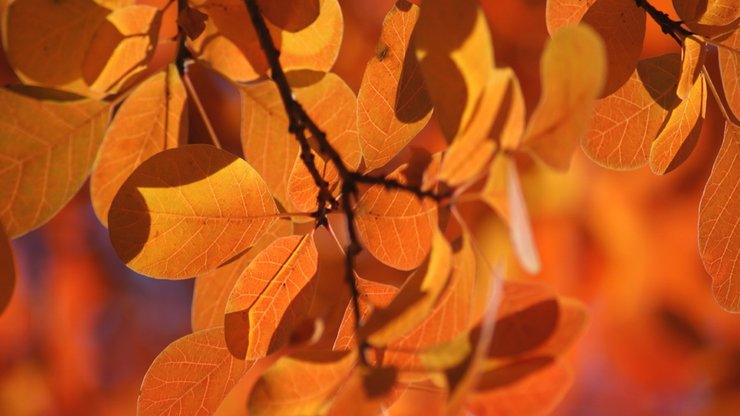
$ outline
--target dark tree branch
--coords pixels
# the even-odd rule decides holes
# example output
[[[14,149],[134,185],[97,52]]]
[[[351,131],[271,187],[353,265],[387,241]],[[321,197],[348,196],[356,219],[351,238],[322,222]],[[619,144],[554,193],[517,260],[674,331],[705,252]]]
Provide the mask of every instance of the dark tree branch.
[[[682,22],[673,20],[664,12],[657,9],[648,2],[648,0],[634,0],[637,7],[644,9],[647,13],[661,28],[662,32],[671,36],[680,46],[682,43],[682,39],[693,34],[693,33],[682,26]]]

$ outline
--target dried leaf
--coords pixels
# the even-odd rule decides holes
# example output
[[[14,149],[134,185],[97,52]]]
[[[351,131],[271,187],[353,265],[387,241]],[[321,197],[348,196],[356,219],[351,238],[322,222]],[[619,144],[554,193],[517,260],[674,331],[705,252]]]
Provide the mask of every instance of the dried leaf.
[[[542,93],[540,100],[531,117],[522,141],[538,158],[553,168],[563,171],[567,170],[574,151],[587,128],[595,100],[604,87],[606,67],[606,58],[604,44],[596,32],[586,25],[565,27],[554,34],[545,47],[541,62]],[[583,71],[583,62],[589,62],[589,70]]]
[[[725,126],[723,142],[702,196],[699,213],[699,248],[704,265],[713,280],[713,290],[716,301],[725,309],[732,312],[740,312],[740,268],[738,262],[740,255],[740,199],[735,197],[740,183],[740,127],[727,122]]]
[[[614,94],[597,102],[594,117],[589,131],[581,144],[584,151],[595,162],[612,169],[635,169],[647,164],[651,144],[657,135],[668,113],[675,104],[676,98],[674,93],[680,70],[680,60],[678,54],[669,54],[640,61],[636,70],[628,81]]]
[[[412,32],[419,16],[419,7],[404,0],[399,0],[385,17],[377,51],[368,63],[364,73],[358,96],[358,121],[360,137],[366,168],[370,170],[383,166],[411,141],[427,123],[431,115],[431,104],[423,82],[418,62],[414,53]]]
[[[691,90],[701,73],[704,64],[706,53],[706,49],[704,43],[696,40],[690,36],[683,39],[683,44],[681,60],[681,74],[678,83],[676,93],[679,98],[684,99],[688,97]]]
[[[277,209],[264,182],[248,163],[232,154],[208,145],[187,145],[158,153],[139,166],[123,184],[113,200],[108,218],[111,241],[119,256],[131,268],[143,274],[166,278],[187,278],[213,269],[254,244],[276,219]]]
[[[208,415],[214,413],[224,398],[251,364],[235,359],[228,351],[224,342],[223,328],[213,328],[190,334],[172,343],[155,359],[144,378],[138,401],[138,416],[154,415]]]
[[[740,118],[740,77],[737,75],[740,74],[740,30],[735,30],[729,38],[722,42],[723,47],[718,47],[718,57],[722,84],[727,101],[732,112],[736,118]]]
[[[128,176],[145,160],[163,150],[176,147],[186,141],[187,135],[186,94],[185,89],[174,65],[170,65],[167,70],[158,73],[139,85],[119,108],[107,131],[91,176],[91,200],[96,214],[103,224],[107,225],[109,208],[114,196]]]
[[[16,277],[15,274],[13,255],[9,240],[4,231],[2,226],[0,226],[0,313],[1,315],[10,300],[14,290]]]
[[[310,299],[306,302],[305,296],[299,296],[317,272],[318,256],[312,233],[302,236],[293,236],[277,239],[257,255],[236,281],[226,305],[225,330],[227,344],[231,353],[240,359],[244,357],[248,360],[260,359],[280,348],[288,342],[293,328],[305,318],[310,306]]]
[[[109,104],[88,100],[61,102],[34,99],[0,88],[0,146],[0,218],[9,237],[17,237],[45,223],[70,200],[82,185],[91,168],[102,139],[109,115]]]
[[[425,83],[434,107],[442,131],[446,138],[450,140],[459,134],[468,124],[472,116],[475,106],[485,87],[491,68],[494,63],[493,48],[485,15],[477,3],[472,0],[427,0],[422,7],[415,31],[416,56],[420,64]]]

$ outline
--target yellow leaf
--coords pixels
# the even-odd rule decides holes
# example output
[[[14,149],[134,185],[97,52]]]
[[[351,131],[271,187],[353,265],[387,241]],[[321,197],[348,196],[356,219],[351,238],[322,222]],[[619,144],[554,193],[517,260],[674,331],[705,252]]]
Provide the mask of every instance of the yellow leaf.
[[[681,60],[681,74],[678,83],[676,93],[679,98],[684,99],[688,97],[691,90],[701,73],[703,67],[706,54],[706,49],[703,42],[700,42],[691,37],[684,37]]]
[[[420,64],[426,87],[429,93],[442,131],[446,138],[450,140],[460,133],[470,121],[476,104],[484,89],[491,69],[494,65],[493,48],[485,15],[475,0],[426,0],[422,7],[415,32],[416,56]]]
[[[714,297],[724,309],[733,312],[740,312],[740,268],[738,264],[740,257],[740,200],[736,197],[740,181],[740,128],[727,121],[725,128],[723,142],[702,196],[699,212],[699,247],[704,266],[712,277]]]
[[[419,7],[404,0],[399,0],[386,16],[376,52],[367,64],[358,95],[358,118],[360,139],[366,168],[370,170],[383,166],[408,144],[427,123],[431,115],[431,105],[413,49],[413,30],[419,16]]]
[[[498,134],[498,140],[502,149],[509,151],[517,150],[521,145],[526,121],[526,107],[523,94],[520,83],[514,71],[511,74],[512,79],[504,102],[504,107],[507,112],[500,130],[494,129],[494,139]]]
[[[254,360],[262,358],[278,349],[287,343],[294,327],[304,319],[310,307],[311,298],[301,294],[317,272],[318,255],[312,234],[284,237],[274,241],[254,258],[237,280],[229,296],[226,307],[225,328],[227,344],[231,353],[241,359]]]
[[[70,200],[82,185],[91,168],[102,139],[109,115],[109,104],[88,100],[57,102],[32,99],[5,89],[0,89],[0,178],[0,218],[9,237],[17,237],[45,223]]]
[[[691,90],[689,96],[671,111],[665,124],[657,138],[652,144],[650,152],[650,169],[657,174],[664,174],[674,169],[687,159],[697,142],[705,114],[707,94],[704,77],[700,76]]]
[[[584,151],[594,162],[613,169],[635,169],[647,164],[650,147],[675,101],[675,87],[678,79],[680,62],[678,54],[669,54],[640,61],[636,70],[628,81],[614,94],[597,102],[591,127],[581,144]]]
[[[137,87],[119,108],[107,131],[91,177],[91,201],[96,214],[103,224],[107,225],[109,207],[116,193],[128,176],[145,160],[163,150],[176,147],[186,141],[187,133],[186,92],[174,65],[170,65],[167,69],[154,75]]]
[[[10,301],[15,285],[15,272],[13,254],[9,240],[5,233],[2,226],[0,226],[0,314],[1,314]]]
[[[564,171],[568,169],[572,155],[585,132],[590,118],[595,100],[604,87],[606,64],[604,44],[595,31],[586,25],[565,27],[554,34],[545,47],[541,62],[542,95],[539,102],[532,115],[522,141],[538,158],[555,169]],[[588,71],[583,71],[583,62],[588,62]]]
[[[214,413],[224,398],[251,364],[235,359],[228,351],[225,345],[223,328],[213,328],[190,334],[175,341],[162,351],[154,361],[147,372],[142,383],[138,400],[138,416],[156,415],[175,415],[210,414]]]
[[[736,118],[740,118],[740,30],[735,30],[729,38],[722,42],[723,47],[718,47],[718,57],[722,84],[726,98],[730,108],[730,111],[734,114]]]
[[[276,219],[277,209],[264,182],[250,165],[238,157],[209,145],[187,145],[158,153],[139,166],[122,185],[111,206],[108,221],[111,241],[120,258],[131,268],[143,274],[165,278],[187,278],[213,269],[254,244]]]

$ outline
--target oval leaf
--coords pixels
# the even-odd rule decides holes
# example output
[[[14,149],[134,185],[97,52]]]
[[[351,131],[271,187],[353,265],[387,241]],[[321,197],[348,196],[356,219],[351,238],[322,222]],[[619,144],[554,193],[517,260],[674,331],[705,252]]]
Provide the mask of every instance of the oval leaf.
[[[704,43],[696,40],[691,37],[685,37],[683,40],[681,72],[676,92],[677,96],[682,99],[686,99],[689,95],[691,90],[701,73],[703,67],[706,54],[706,49]]]

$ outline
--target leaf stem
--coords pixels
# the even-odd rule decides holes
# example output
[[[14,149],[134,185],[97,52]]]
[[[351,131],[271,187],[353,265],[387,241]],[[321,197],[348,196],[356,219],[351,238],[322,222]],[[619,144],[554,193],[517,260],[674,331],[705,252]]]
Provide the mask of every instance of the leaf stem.
[[[205,109],[190,79],[187,69],[187,64],[185,64],[185,73],[181,76],[189,93],[188,95],[191,97],[205,126],[211,140],[217,149],[222,149],[221,144],[213,128],[209,118],[206,113]]]

